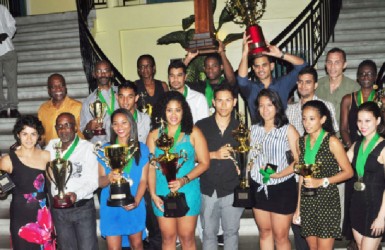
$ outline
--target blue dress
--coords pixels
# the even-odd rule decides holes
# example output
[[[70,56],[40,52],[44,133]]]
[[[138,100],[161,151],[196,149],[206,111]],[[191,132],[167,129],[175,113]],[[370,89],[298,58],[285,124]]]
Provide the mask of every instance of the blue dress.
[[[200,196],[201,195],[199,178],[195,178],[195,179],[188,183],[177,191],[185,194],[187,203],[189,210],[185,216],[197,216],[200,212],[201,201]],[[185,134],[182,139],[178,142],[176,144],[173,151],[174,152],[179,154],[182,149],[186,151],[188,159],[182,166],[177,173],[177,178],[181,178],[191,172],[195,166],[195,150],[193,146],[190,141],[190,135]],[[156,170],[156,194],[159,196],[165,196],[170,193],[170,192],[166,178],[162,173],[160,168]],[[157,217],[163,217],[163,213],[153,204],[154,212]],[[165,153],[157,147],[155,149],[155,157]],[[179,159],[180,164],[184,160]]]
[[[110,194],[108,185],[102,189],[100,200],[100,224],[101,236],[105,238],[107,236],[122,236],[122,246],[125,247],[129,246],[128,236],[143,231],[142,238],[146,239],[145,227],[146,215],[145,202],[143,198],[136,209],[128,211],[121,207],[111,207],[106,205]],[[142,170],[148,161],[149,157],[149,151],[147,146],[140,142],[140,146],[141,156],[138,165],[133,159],[133,164],[129,176],[133,180],[133,184],[131,187],[131,193],[135,198],[138,188],[142,174]],[[110,173],[111,169],[98,157],[99,162],[104,168],[106,175]],[[123,177],[128,177],[128,173],[124,173]],[[104,154],[99,152],[102,157]],[[104,147],[109,145],[107,143]]]

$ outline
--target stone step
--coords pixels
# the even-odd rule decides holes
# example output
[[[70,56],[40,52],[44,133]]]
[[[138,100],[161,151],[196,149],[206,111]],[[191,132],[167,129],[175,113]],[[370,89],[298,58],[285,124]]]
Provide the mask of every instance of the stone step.
[[[36,65],[32,65],[33,63],[34,62],[30,62],[20,63],[26,65],[19,65],[18,68],[18,74],[42,73],[45,75],[49,75],[50,72],[60,72],[73,71],[77,71],[83,67],[82,63],[80,58],[77,59],[73,59],[66,63],[61,63],[60,65],[60,61],[52,61],[51,63],[43,62],[45,61],[36,62]]]
[[[363,19],[359,19],[359,21],[355,21],[337,22],[337,24],[335,29],[336,31],[343,30],[358,30],[376,28],[385,28],[385,19],[382,17],[375,17],[373,18]]]
[[[363,1],[358,0],[356,1],[343,1],[343,11],[346,10],[353,9],[357,9],[360,11],[361,9],[368,8],[376,8],[385,7],[385,1],[380,0],[374,1]]]
[[[349,21],[360,20],[363,18],[367,18],[370,16],[371,18],[376,17],[384,17],[385,15],[385,5],[381,7],[375,8],[375,9],[371,7],[369,8],[361,8],[358,12],[357,9],[343,9],[340,14],[339,16],[339,20],[344,20],[349,19]]]
[[[46,87],[47,85],[47,80],[50,74],[57,72],[55,71],[48,72],[50,73],[28,74],[18,75],[18,86],[20,87],[37,86],[41,86]],[[83,71],[69,71],[67,72],[60,72],[64,77],[68,86],[80,84],[85,84],[88,86],[87,80]],[[4,82],[4,86],[7,86],[7,82],[5,80]]]
[[[385,40],[385,34],[384,29],[365,29],[361,30],[354,30],[354,33],[350,30],[336,30],[335,33],[334,40],[337,42],[342,42],[361,41],[365,40],[368,41],[372,41]]]
[[[78,30],[78,23],[77,18],[76,20],[58,21],[43,23],[27,25],[21,25],[17,24],[17,34],[27,34],[51,31],[65,30],[70,29],[74,30]]]
[[[75,48],[73,47],[79,48],[80,44],[79,38],[75,40],[71,39],[67,41],[62,41],[55,43],[50,43],[50,41],[43,41],[38,43],[39,46],[36,46],[36,44],[21,44],[15,47],[17,52],[24,51],[41,51],[53,49],[57,49],[59,54],[61,49],[66,48]]]
[[[25,33],[17,34],[13,40],[13,42],[15,45],[26,42],[28,43],[40,41],[44,40],[48,40],[51,42],[56,42],[61,40],[62,39],[68,39],[70,38],[75,39],[79,39],[79,33],[77,30],[71,29],[67,29],[69,30],[59,30],[54,32],[52,31],[45,31],[37,33]]]
[[[34,54],[36,55],[31,55],[31,52],[27,52],[23,54],[22,53],[24,52],[18,53],[18,61],[19,63],[26,62],[32,62],[45,61],[50,62],[56,60],[60,60],[78,58],[82,55],[79,53],[81,53],[79,48],[69,48],[67,49],[62,49],[59,54],[56,50],[51,52],[54,52],[52,53],[44,53],[47,51],[32,51],[34,52],[38,52]]]
[[[70,11],[72,12],[67,12],[51,14],[33,15],[32,16],[18,17],[15,18],[16,21],[18,26],[27,25],[32,25],[38,23],[47,23],[55,21],[76,20],[78,19],[77,11]]]

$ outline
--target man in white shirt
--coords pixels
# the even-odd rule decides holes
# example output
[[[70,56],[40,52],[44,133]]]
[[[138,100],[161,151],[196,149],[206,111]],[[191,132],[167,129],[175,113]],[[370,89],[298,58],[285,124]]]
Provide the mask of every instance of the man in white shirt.
[[[204,95],[198,92],[191,89],[185,84],[186,76],[186,67],[184,63],[180,61],[174,61],[169,64],[168,70],[168,77],[171,90],[179,92],[185,96],[186,100],[190,107],[193,118],[194,125],[198,121],[209,116],[209,109],[207,101]]]
[[[52,161],[56,158],[57,153],[55,147],[61,144],[61,148],[59,149],[60,157],[72,163],[72,172],[66,185],[65,191],[73,203],[73,206],[68,208],[52,208],[52,213],[57,235],[58,245],[60,249],[98,250],[98,246],[96,230],[96,210],[94,204],[93,193],[98,187],[98,163],[96,155],[93,152],[94,145],[86,140],[81,139],[76,135],[77,129],[75,117],[70,113],[62,113],[57,117],[55,127],[59,138],[51,140],[45,149],[50,152]],[[51,193],[53,197],[58,193],[56,185],[51,182]]]
[[[18,104],[17,87],[17,55],[13,46],[12,39],[16,31],[16,23],[14,19],[5,6],[0,5],[0,118],[12,117],[13,118],[19,117],[21,115],[17,109]],[[7,99],[5,98],[3,88],[3,73],[7,81]],[[8,109],[10,109],[9,115],[8,113]]]

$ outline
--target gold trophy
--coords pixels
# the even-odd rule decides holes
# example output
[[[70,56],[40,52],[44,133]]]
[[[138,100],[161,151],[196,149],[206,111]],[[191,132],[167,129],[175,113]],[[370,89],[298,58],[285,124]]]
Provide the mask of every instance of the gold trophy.
[[[103,150],[104,156],[100,155],[99,152],[102,151],[100,142],[95,144],[94,153],[101,159],[105,162],[108,167],[110,167],[113,172],[121,175],[121,178],[111,183],[110,188],[110,195],[107,201],[108,206],[116,207],[129,205],[134,203],[135,200],[131,193],[130,187],[133,183],[132,179],[128,177],[127,179],[122,176],[123,170],[127,164],[134,155],[138,148],[133,140],[129,146],[117,144],[106,146]]]
[[[58,189],[58,194],[53,197],[54,204],[52,205],[56,208],[65,208],[72,207],[73,203],[70,198],[70,196],[65,194],[66,185],[68,181],[71,176],[73,170],[71,162],[60,157],[61,141],[60,141],[53,146],[56,151],[56,159],[52,160],[53,161],[47,163],[46,170],[47,176],[51,181],[51,182],[55,184],[57,191]]]
[[[266,0],[227,0],[226,5],[227,10],[233,17],[234,22],[242,25],[246,25],[246,35],[250,36],[250,40],[252,41],[249,45],[249,55],[256,55],[260,54],[264,51],[269,51],[265,43],[265,39],[261,28],[258,24],[258,21],[262,16],[265,10]]]
[[[175,153],[171,153],[170,150],[174,144],[174,138],[169,138],[164,130],[164,121],[160,120],[162,124],[160,128],[161,134],[159,138],[155,142],[157,147],[165,153],[157,157],[153,155],[150,156],[150,164],[158,169],[157,163],[158,163],[163,174],[166,178],[168,183],[169,182],[176,180],[176,175],[181,166],[187,161],[187,154],[185,150],[181,150],[179,154]],[[170,217],[175,218],[185,216],[188,210],[189,210],[184,193],[175,192],[171,192],[166,196],[160,196],[164,203],[164,217]],[[179,159],[184,159],[180,164]]]
[[[294,172],[299,175],[303,176],[305,178],[313,178],[317,174],[320,172],[320,164],[322,163],[318,163],[314,164],[295,164],[294,167]],[[303,186],[302,189],[302,194],[305,196],[316,196],[317,194],[317,188],[308,188]]]
[[[141,112],[145,113],[149,115],[151,118],[153,108],[151,104],[147,103],[146,105],[145,97],[148,95],[144,92],[143,91],[140,95],[141,101]]]
[[[235,161],[234,162],[237,167],[239,167],[240,173],[240,183],[234,190],[234,198],[233,207],[252,207],[252,203],[251,194],[249,183],[249,176],[250,164],[247,164],[248,154],[251,148],[249,140],[250,132],[246,126],[244,121],[245,117],[242,113],[237,113],[240,123],[237,129],[233,130],[232,133],[233,138],[240,144],[234,148],[234,153],[236,154],[236,158],[238,158],[239,162]]]
[[[107,104],[100,101],[98,96],[99,90],[100,89],[97,89],[95,102],[91,103],[89,106],[90,112],[93,117],[96,118],[98,123],[102,123],[107,111]],[[100,128],[92,131],[94,135],[106,135],[106,132],[104,128]]]

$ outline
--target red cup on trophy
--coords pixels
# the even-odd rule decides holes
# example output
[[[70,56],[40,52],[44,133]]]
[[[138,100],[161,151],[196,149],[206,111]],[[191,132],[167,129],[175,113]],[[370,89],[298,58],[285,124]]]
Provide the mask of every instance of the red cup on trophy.
[[[247,35],[250,36],[251,43],[249,43],[249,55],[256,55],[260,54],[265,51],[267,52],[269,51],[266,45],[264,36],[261,27],[258,25],[257,24],[247,27],[246,32]]]

